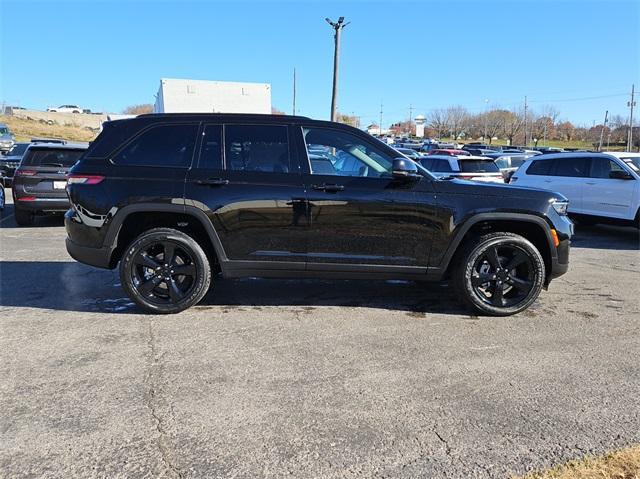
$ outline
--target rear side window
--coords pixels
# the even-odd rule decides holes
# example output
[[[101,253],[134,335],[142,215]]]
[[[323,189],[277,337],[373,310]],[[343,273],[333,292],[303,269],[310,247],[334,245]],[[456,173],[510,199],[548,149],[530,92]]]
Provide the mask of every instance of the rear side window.
[[[23,160],[22,165],[35,166],[68,167],[72,167],[83,154],[87,150],[59,149],[48,148],[46,149],[39,149],[31,148],[26,156]]]
[[[139,135],[112,159],[115,164],[127,166],[170,167],[190,167],[192,156],[198,128],[198,124],[178,124],[176,125],[161,125],[150,128]]]
[[[290,169],[290,164],[287,126],[260,125],[225,125],[225,152],[227,169],[233,171],[246,171],[280,173],[288,173]]]
[[[491,160],[459,160],[460,167],[460,171],[468,173],[491,173],[500,172],[498,166]]]
[[[588,176],[588,158],[578,157],[580,158],[562,158],[556,160],[555,171],[553,172],[553,176],[571,177],[584,177]]]
[[[222,125],[206,125],[203,132],[199,163],[198,165],[200,168],[213,169],[222,169]]]
[[[537,175],[548,176],[552,170],[553,165],[555,160],[536,160],[531,163],[527,170],[527,175]]]

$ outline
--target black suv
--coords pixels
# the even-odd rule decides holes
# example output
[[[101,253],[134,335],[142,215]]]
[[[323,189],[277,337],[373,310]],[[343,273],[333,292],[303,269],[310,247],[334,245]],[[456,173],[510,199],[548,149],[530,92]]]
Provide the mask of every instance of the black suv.
[[[12,183],[12,190],[16,223],[20,226],[27,226],[33,224],[36,215],[49,214],[62,214],[68,210],[69,204],[65,190],[67,181],[66,176],[70,168],[82,155],[87,149],[88,144],[54,143],[33,143],[27,149],[18,167],[15,171]]]
[[[346,125],[291,116],[232,114],[153,114],[104,123],[104,129],[68,175],[67,190],[72,208],[65,214],[68,253],[81,262],[108,269],[120,265],[121,282],[128,295],[147,312],[175,313],[196,304],[206,295],[215,272],[227,277],[267,277],[396,279],[434,281],[450,278],[464,301],[479,312],[492,315],[512,315],[531,305],[551,280],[567,271],[572,224],[566,216],[567,201],[563,196],[541,190],[447,179],[439,180],[394,149],[355,128]]]

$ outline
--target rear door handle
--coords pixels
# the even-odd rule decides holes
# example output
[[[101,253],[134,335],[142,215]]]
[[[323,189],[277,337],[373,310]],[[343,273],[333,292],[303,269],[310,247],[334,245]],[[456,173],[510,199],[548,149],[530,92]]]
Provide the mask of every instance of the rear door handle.
[[[325,184],[327,183],[320,185],[312,185],[312,189],[317,190],[328,192],[337,192],[345,190],[343,185],[333,184]]]
[[[594,185],[597,183],[593,182],[586,182],[587,185]]]
[[[210,178],[202,180],[197,180],[197,184],[199,185],[212,186],[223,186],[228,184],[229,180],[221,178]]]

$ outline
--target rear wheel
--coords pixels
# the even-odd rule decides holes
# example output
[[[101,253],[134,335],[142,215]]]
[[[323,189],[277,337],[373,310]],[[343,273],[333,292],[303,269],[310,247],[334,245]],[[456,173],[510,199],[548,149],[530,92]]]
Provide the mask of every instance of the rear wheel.
[[[33,225],[35,216],[33,212],[28,210],[24,210],[15,206],[15,211],[14,211],[16,223],[20,226],[29,226]]]
[[[530,306],[538,297],[544,283],[545,275],[545,266],[542,256],[533,244],[521,236],[511,233],[502,232],[488,234],[473,240],[464,247],[453,274],[454,284],[458,293],[467,304],[477,312],[495,316],[505,316],[518,313]]]
[[[121,283],[131,299],[145,311],[161,314],[177,313],[197,304],[207,293],[211,280],[210,264],[205,253],[197,242],[185,233],[169,228],[156,228],[141,234],[127,249],[121,261],[120,268]]]

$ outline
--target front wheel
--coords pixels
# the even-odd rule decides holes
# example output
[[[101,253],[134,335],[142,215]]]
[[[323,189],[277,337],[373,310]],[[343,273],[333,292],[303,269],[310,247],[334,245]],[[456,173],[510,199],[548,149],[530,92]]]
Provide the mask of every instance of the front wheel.
[[[185,233],[169,228],[156,228],[139,235],[126,250],[120,264],[120,276],[123,287],[131,299],[145,311],[158,314],[167,314],[180,312],[198,303],[208,291],[211,280],[211,270],[207,255],[196,241]]]
[[[523,237],[512,233],[501,232],[484,235],[470,242],[462,252],[453,274],[454,285],[464,301],[478,313],[496,316],[513,315],[526,309],[537,299],[543,286],[545,277],[545,266],[541,254],[533,244]]]

